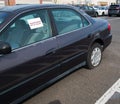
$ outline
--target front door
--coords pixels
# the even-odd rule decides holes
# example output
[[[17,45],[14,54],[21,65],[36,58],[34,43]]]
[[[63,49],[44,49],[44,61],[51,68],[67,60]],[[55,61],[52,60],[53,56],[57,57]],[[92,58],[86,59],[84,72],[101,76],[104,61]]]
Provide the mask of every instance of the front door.
[[[29,12],[23,14],[18,17],[11,23],[7,29],[0,34],[0,40],[9,43],[12,49],[12,52],[9,54],[0,56],[0,95],[7,93],[7,91],[12,90],[13,86],[13,85],[17,86],[18,82],[22,81],[28,77],[32,76],[32,74],[38,74],[45,69],[51,65],[50,60],[49,58],[45,57],[46,55],[56,50],[58,47],[56,39],[52,37],[52,30],[51,25],[48,14],[46,10],[39,10],[35,11]]]

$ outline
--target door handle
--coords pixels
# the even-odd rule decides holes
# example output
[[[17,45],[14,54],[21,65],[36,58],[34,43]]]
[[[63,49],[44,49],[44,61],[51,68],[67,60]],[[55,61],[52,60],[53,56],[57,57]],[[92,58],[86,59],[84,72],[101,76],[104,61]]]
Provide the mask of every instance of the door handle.
[[[55,48],[52,48],[48,50],[47,49],[46,54],[55,53],[56,48],[55,50]]]

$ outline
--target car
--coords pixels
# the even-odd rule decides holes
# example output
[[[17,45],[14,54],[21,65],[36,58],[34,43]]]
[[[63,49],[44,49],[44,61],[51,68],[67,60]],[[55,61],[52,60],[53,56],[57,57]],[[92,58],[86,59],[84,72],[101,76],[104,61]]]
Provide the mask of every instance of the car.
[[[85,5],[74,5],[77,7],[80,9],[81,9],[87,13],[89,15],[93,17],[97,17],[98,15],[97,11],[91,6]]]
[[[110,16],[115,15],[120,16],[120,4],[115,4],[113,5],[114,4],[110,5],[109,9],[108,10],[108,16],[112,17]]]
[[[78,69],[85,66],[86,68],[91,69],[96,68],[100,63],[102,59],[102,53],[107,46],[111,43],[112,38],[111,31],[111,27],[107,20],[93,18],[81,11],[72,6],[66,5],[50,5],[45,4],[41,5],[19,5],[3,7],[0,11],[0,104],[15,104],[19,103],[37,93],[65,76]]]
[[[96,8],[95,9],[97,12],[98,16],[101,16],[108,15],[108,7],[106,6],[99,6]]]

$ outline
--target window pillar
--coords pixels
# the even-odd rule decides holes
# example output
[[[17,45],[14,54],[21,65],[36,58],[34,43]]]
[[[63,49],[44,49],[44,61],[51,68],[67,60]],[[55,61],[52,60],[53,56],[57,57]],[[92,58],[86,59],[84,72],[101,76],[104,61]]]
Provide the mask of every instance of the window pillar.
[[[5,5],[11,6],[16,4],[15,1],[16,0],[5,0]]]

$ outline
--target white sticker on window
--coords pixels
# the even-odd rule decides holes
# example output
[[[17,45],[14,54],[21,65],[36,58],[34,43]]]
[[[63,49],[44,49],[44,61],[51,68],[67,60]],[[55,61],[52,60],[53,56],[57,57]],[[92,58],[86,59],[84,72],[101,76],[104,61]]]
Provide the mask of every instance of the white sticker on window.
[[[40,18],[33,18],[35,19],[31,19],[27,20],[30,27],[30,29],[34,29],[38,28],[43,27],[43,24]]]

